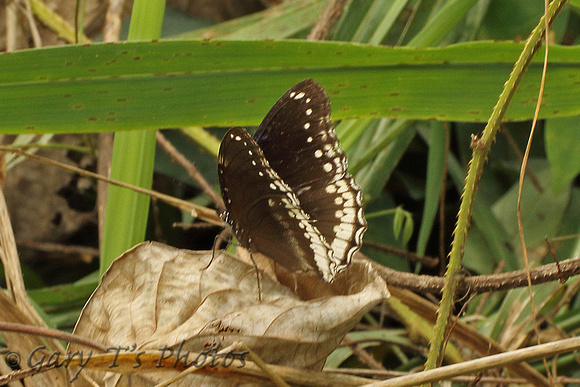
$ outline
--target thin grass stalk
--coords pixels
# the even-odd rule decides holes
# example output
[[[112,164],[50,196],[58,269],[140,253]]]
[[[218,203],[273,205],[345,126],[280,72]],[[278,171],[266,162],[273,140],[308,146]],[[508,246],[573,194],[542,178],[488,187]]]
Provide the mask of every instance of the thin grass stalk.
[[[456,225],[448,264],[445,276],[445,283],[442,298],[439,309],[435,329],[435,339],[431,342],[425,370],[430,370],[437,367],[442,353],[447,330],[447,325],[453,309],[456,291],[460,278],[459,273],[462,263],[462,259],[471,217],[471,212],[477,186],[482,174],[482,170],[498,131],[501,122],[517,87],[534,54],[541,45],[545,30],[544,16],[542,18],[528,39],[523,50],[515,64],[513,69],[493,110],[490,118],[483,132],[481,138],[473,137],[472,142],[473,153],[469,166]],[[548,25],[550,25],[567,0],[553,0],[548,10]]]

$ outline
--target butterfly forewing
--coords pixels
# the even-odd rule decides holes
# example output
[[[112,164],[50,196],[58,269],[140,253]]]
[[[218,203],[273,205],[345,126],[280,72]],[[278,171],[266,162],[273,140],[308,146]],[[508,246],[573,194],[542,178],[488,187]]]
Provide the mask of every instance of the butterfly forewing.
[[[254,137],[271,166],[285,183],[291,188],[300,202],[300,206],[310,217],[333,251],[333,260],[340,270],[350,263],[352,257],[362,244],[362,237],[367,225],[362,212],[362,195],[352,176],[346,173],[347,161],[344,152],[338,148],[339,144],[330,117],[330,101],[323,87],[314,80],[308,79],[297,84],[284,94],[265,117]]]
[[[292,271],[316,271],[327,281],[332,281],[338,268],[332,262],[332,250],[316,227],[310,217],[301,207],[298,199],[292,190],[271,167],[260,148],[245,129],[236,127],[229,130],[221,143],[218,162],[219,181],[227,211],[223,219],[230,224],[241,245],[255,252],[260,252]]]

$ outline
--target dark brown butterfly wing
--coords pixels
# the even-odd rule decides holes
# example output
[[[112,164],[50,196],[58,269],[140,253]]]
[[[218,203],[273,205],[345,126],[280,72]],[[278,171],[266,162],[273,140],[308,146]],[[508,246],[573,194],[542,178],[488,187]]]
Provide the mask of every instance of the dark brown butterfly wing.
[[[362,208],[362,195],[359,187],[347,171],[347,161],[344,153],[340,148],[330,117],[330,102],[327,94],[321,85],[310,78],[297,84],[284,94],[265,117],[254,137],[271,166],[293,191],[297,197],[304,212],[308,214],[333,251],[334,259],[340,270],[350,263],[352,257],[362,244],[362,237],[367,227]]]
[[[245,129],[236,126],[228,131],[221,143],[218,162],[218,174],[223,197],[227,210],[223,219],[230,224],[241,245],[255,252],[260,252],[292,271],[316,271],[327,281],[331,281],[336,273],[336,266],[332,265],[330,248],[307,214],[300,208],[298,200],[290,188],[269,165],[260,148]]]

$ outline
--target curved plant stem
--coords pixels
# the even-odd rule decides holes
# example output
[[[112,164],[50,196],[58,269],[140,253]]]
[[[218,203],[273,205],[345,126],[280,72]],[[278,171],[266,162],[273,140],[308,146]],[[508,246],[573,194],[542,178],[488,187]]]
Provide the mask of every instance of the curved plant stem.
[[[493,110],[490,118],[480,138],[472,136],[472,144],[473,154],[470,162],[463,193],[448,264],[445,276],[445,284],[435,327],[435,338],[431,343],[427,361],[425,365],[425,370],[433,369],[437,367],[443,350],[443,346],[446,335],[448,321],[452,312],[459,278],[458,273],[461,267],[462,258],[471,216],[471,211],[477,185],[479,181],[492,144],[495,140],[499,127],[516,88],[522,77],[534,54],[541,45],[546,25],[543,17],[528,39],[523,50],[515,64],[513,69]],[[564,0],[554,0],[550,5],[547,16],[549,26],[566,1]]]

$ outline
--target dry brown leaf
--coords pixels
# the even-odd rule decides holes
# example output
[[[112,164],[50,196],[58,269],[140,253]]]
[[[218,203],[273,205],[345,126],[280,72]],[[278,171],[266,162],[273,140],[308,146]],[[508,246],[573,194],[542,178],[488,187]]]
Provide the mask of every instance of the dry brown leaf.
[[[21,369],[33,368],[41,362],[43,358],[48,359],[51,355],[56,356],[57,353],[64,354],[64,349],[60,346],[51,346],[56,340],[29,334],[19,333],[0,332],[6,343],[6,352],[0,355],[3,359],[2,360],[18,363]],[[17,323],[25,325],[35,325],[35,321],[26,314],[19,308],[15,304],[6,293],[0,290],[0,321],[5,322]],[[38,386],[64,386],[67,384],[66,379],[66,374],[64,368],[58,368],[26,378],[24,385],[29,387]],[[0,375],[8,373],[4,371]]]
[[[20,265],[13,232],[4,197],[4,193],[0,189],[0,262],[4,269],[7,286],[7,291],[0,290],[0,321],[45,327],[45,323],[28,300]],[[22,369],[29,368],[28,363],[34,364],[42,355],[50,356],[51,353],[61,353],[65,351],[57,339],[44,338],[27,334],[0,332],[0,335],[6,343],[7,351],[4,355],[5,360],[11,358],[14,363],[18,363]],[[57,369],[44,374],[37,375],[26,380],[26,386],[45,386],[48,382],[52,385],[65,385],[65,374],[63,369]]]
[[[181,355],[186,351],[201,352],[219,344],[222,349],[241,341],[267,362],[306,369],[321,369],[327,356],[338,346],[346,333],[352,329],[371,308],[389,295],[385,282],[365,263],[356,261],[331,284],[326,284],[316,278],[306,275],[292,275],[277,269],[280,281],[290,285],[286,287],[265,275],[261,276],[262,298],[260,302],[255,267],[220,251],[210,266],[205,269],[211,258],[211,252],[181,250],[153,242],[145,242],[126,252],[114,262],[82,311],[74,333],[112,347],[129,347],[136,353],[141,350],[158,350],[169,346],[175,350],[181,345]],[[106,378],[109,385],[150,385],[176,375],[176,371],[164,368],[162,373],[146,373],[132,376],[84,370],[80,375],[90,376],[101,386]],[[231,386],[232,380],[226,381],[211,376],[196,374],[182,379],[183,385],[221,382]],[[71,351],[81,349],[71,345]],[[299,296],[291,289],[298,289]]]

